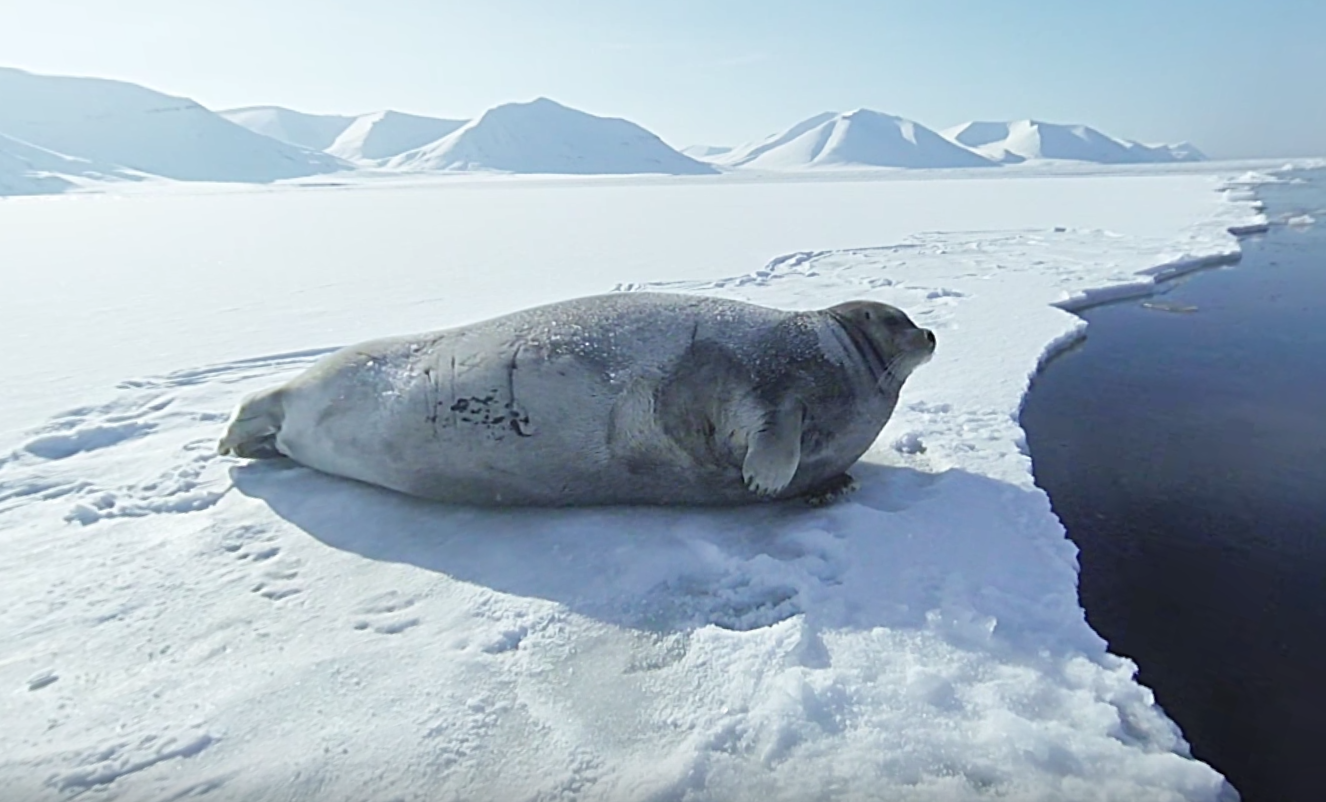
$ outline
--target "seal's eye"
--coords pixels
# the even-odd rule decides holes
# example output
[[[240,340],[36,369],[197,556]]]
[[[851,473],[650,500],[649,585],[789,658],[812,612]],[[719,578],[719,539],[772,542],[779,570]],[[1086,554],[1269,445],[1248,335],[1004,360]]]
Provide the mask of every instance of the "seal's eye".
[[[868,321],[873,319],[870,311],[865,311],[864,314],[864,318]]]

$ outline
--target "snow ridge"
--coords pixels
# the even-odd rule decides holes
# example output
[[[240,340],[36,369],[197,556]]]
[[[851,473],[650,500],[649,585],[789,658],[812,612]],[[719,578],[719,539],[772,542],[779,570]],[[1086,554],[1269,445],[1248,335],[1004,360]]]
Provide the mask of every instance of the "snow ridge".
[[[325,149],[328,153],[351,162],[373,162],[387,159],[424,146],[444,137],[460,128],[466,121],[417,116],[389,110],[363,115],[354,119]]]
[[[324,115],[308,114],[277,106],[255,106],[218,111],[219,116],[255,132],[274,139],[311,150],[324,151],[358,118],[346,115]]]

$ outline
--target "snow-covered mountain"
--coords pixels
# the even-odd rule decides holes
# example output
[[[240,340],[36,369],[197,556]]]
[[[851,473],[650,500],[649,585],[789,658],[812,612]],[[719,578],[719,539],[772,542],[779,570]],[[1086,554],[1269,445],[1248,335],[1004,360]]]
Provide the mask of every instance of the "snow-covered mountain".
[[[97,164],[88,160],[68,156],[0,133],[0,196],[13,195],[52,194],[62,192],[77,186],[79,179],[98,180],[140,180],[141,175],[112,166]]]
[[[736,148],[714,159],[714,163],[735,167],[776,170],[828,167],[846,168],[855,167],[940,168],[991,166],[991,161],[967,148],[950,141],[922,125],[903,118],[867,109],[860,109],[847,113],[826,112],[803,121],[785,131]]]
[[[11,68],[0,68],[0,134],[41,150],[111,168],[124,168],[173,179],[256,183],[344,170],[345,163],[327,154],[300,148],[260,135],[227,120],[191,100],[162,94],[133,84],[112,80],[38,75]]]
[[[323,115],[309,114],[277,106],[253,106],[219,111],[220,116],[259,134],[307,149],[322,151],[330,147],[341,134],[359,118],[351,115]]]
[[[291,144],[314,150],[319,150],[354,163],[374,162],[387,159],[436,141],[464,125],[466,121],[427,117],[388,110],[359,115],[315,115],[275,106],[257,106],[220,111],[221,116],[254,132]]]
[[[61,192],[74,186],[73,182],[61,177],[60,173],[76,174],[84,169],[85,164],[64,156],[0,134],[0,196],[11,195],[48,194]]]
[[[417,116],[389,110],[358,116],[323,150],[340,158],[355,162],[372,161],[387,159],[424,146],[450,134],[465,125],[466,121]]]
[[[187,98],[175,97],[122,81],[41,75],[0,67],[0,195],[59,192],[90,181],[133,180],[156,176],[179,180],[261,183],[364,167],[390,171],[462,171],[533,174],[712,174],[722,169],[795,170],[814,168],[952,168],[990,166],[1034,160],[1116,163],[1192,161],[1206,159],[1192,144],[1145,144],[1108,136],[1087,126],[1051,124],[1034,120],[967,123],[939,134],[913,121],[867,109],[817,115],[774,135],[736,147],[697,145],[678,152],[647,130],[627,120],[594,116],[545,99],[500,105],[469,122],[385,111],[355,116],[307,114],[276,106],[256,106],[213,112]]]
[[[491,109],[440,140],[392,158],[386,164],[388,168],[416,171],[488,171],[535,174],[635,174],[640,173],[703,174],[716,172],[713,167],[677,152],[648,130],[626,120],[599,117],[563,106],[544,97],[529,102],[504,104]]]
[[[1204,160],[1205,156],[1190,144],[1170,145],[1147,145],[1110,136],[1088,126],[1057,124],[1028,119],[1009,122],[974,121],[944,130],[943,136],[1000,163],[1018,163],[1031,160],[1066,160],[1113,164]]]
[[[1133,141],[1127,141],[1133,148],[1148,152],[1157,157],[1153,161],[1205,161],[1209,158],[1192,143],[1186,141],[1175,143],[1145,144]]]

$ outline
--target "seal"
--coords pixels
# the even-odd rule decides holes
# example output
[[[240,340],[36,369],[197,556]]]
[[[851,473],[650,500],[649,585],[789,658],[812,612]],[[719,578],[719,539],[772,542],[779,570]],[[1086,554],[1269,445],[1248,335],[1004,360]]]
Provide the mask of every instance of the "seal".
[[[452,329],[367,342],[330,353],[286,384],[249,395],[237,408],[219,445],[220,453],[246,458],[286,457],[325,472],[444,502],[479,505],[735,504],[802,496],[815,504],[829,501],[855,488],[847,470],[870,447],[891,415],[906,377],[932,356],[936,338],[891,305],[857,300],[816,311],[786,311],[725,299],[665,293],[615,293],[555,303]]]

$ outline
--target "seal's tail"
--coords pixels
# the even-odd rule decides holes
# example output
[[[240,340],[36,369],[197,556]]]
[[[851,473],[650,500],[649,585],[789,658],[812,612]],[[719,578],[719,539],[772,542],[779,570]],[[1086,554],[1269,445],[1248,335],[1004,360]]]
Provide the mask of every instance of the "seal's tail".
[[[284,412],[280,388],[273,388],[255,393],[244,399],[231,417],[227,430],[217,446],[221,455],[232,455],[249,459],[268,459],[284,456],[277,447],[276,436],[283,422]]]

